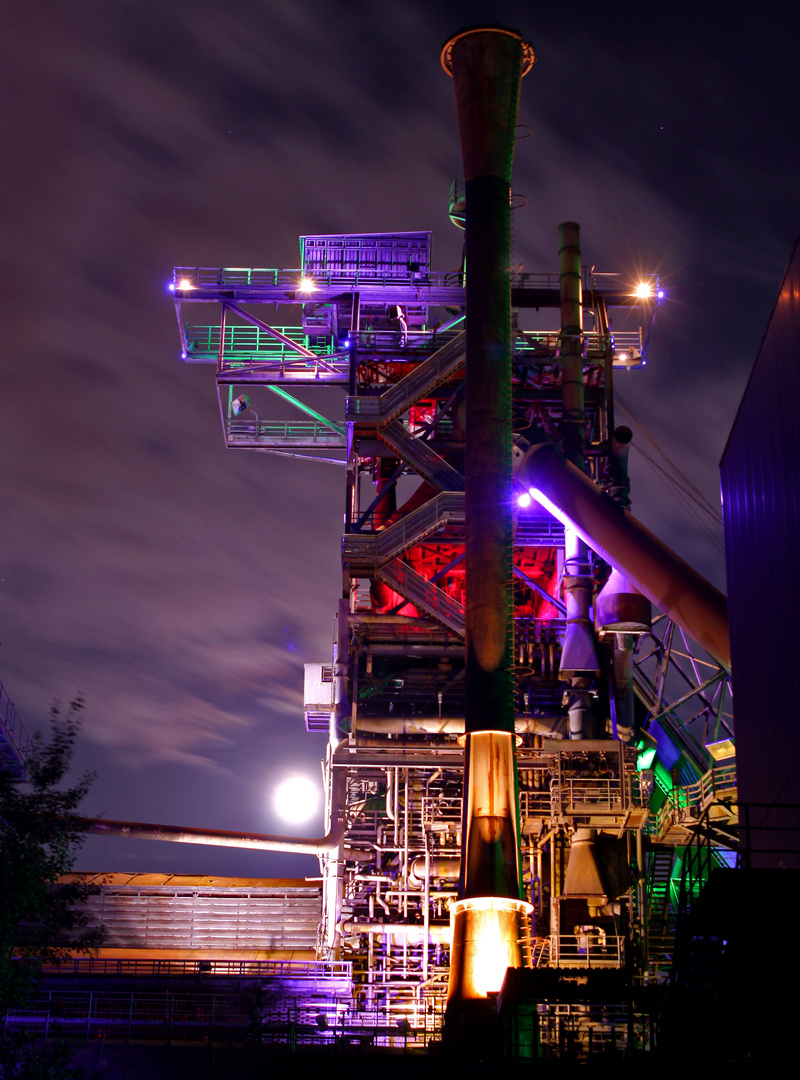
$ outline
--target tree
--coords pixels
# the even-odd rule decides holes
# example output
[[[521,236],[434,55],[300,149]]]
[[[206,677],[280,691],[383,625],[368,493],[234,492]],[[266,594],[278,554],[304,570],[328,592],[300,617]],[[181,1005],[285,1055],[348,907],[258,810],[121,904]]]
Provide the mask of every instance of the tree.
[[[84,700],[78,694],[65,711],[57,698],[50,709],[50,740],[38,733],[33,738],[27,762],[27,782],[21,784],[0,769],[0,1016],[25,1001],[43,964],[55,962],[73,950],[89,952],[102,942],[103,928],[90,928],[82,904],[90,890],[79,883],[59,883],[59,878],[71,870],[83,839],[82,820],[76,811],[94,781],[94,773],[84,772],[72,786],[65,786],[80,726]]]

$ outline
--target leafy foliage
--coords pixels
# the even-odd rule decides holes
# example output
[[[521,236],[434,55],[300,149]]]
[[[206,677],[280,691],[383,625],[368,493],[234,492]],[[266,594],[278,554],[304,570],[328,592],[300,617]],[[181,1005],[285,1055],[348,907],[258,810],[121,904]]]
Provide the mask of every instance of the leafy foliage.
[[[6,1034],[0,1042],[0,1078],[12,1080],[80,1080],[85,1074],[84,1069],[79,1065],[74,1064],[75,1047],[64,1041],[57,1040],[45,1042],[25,1033]]]
[[[90,890],[80,883],[59,883],[58,878],[70,872],[83,839],[82,820],[77,810],[94,780],[94,773],[86,772],[71,786],[65,785],[80,725],[84,700],[79,694],[65,711],[57,698],[50,709],[51,734],[49,740],[34,735],[27,763],[28,783],[18,783],[0,769],[0,974],[0,1016],[25,1000],[43,963],[52,963],[73,950],[88,952],[102,942],[103,929],[87,928],[88,918],[80,906]]]

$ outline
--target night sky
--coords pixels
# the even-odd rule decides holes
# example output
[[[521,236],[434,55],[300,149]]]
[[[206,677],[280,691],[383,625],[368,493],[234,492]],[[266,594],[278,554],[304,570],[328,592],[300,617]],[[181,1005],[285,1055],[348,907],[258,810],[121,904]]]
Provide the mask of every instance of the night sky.
[[[150,0],[4,3],[2,125],[3,296],[0,593],[0,678],[30,729],[41,723],[53,696],[87,695],[78,765],[99,772],[85,811],[116,818],[230,829],[287,832],[270,805],[269,790],[292,769],[318,778],[325,737],[304,733],[301,665],[329,659],[332,618],[341,583],[338,556],[344,495],[343,469],[223,449],[212,367],[183,365],[168,282],[173,265],[296,267],[299,234],[432,229],[434,269],[456,268],[462,239],[446,216],[449,182],[461,173],[452,84],[439,67],[439,47],[460,26],[499,20],[532,41],[538,61],[523,83],[520,120],[533,134],[517,144],[514,189],[529,202],[514,214],[515,261],[531,272],[557,269],[557,224],[566,219],[581,223],[584,262],[606,271],[658,271],[667,292],[645,371],[620,374],[616,385],[637,418],[710,500],[720,501],[717,465],[799,227],[800,26],[795,5],[764,2],[742,17],[728,4],[366,2]],[[80,856],[79,868],[270,876],[315,872],[315,859],[91,837]],[[639,457],[632,460],[634,513],[723,589],[723,558]]]

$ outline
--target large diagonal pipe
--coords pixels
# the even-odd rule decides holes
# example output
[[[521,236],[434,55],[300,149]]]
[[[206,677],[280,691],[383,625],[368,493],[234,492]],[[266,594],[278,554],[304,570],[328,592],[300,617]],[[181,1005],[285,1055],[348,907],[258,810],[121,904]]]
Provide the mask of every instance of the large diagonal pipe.
[[[499,989],[507,968],[528,964],[526,923],[531,908],[521,899],[517,784],[514,741],[511,395],[510,187],[521,77],[533,63],[533,52],[517,32],[498,27],[478,27],[460,31],[446,43],[441,56],[446,71],[453,76],[466,190],[465,248],[466,252],[465,475],[466,604],[465,711],[466,746],[459,901],[450,909],[453,932],[446,1037],[463,1047],[470,1037],[471,1013],[464,1007]]]
[[[625,509],[603,493],[588,477],[567,460],[550,444],[539,444],[528,449],[518,472],[518,482],[528,490],[567,527],[571,528],[603,559],[625,576],[629,582],[700,644],[726,671],[730,672],[730,648],[726,597],[639,522]]]

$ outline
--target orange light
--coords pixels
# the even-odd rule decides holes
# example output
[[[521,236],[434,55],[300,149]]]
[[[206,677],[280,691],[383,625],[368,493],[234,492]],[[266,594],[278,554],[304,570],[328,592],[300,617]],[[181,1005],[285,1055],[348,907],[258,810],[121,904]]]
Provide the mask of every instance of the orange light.
[[[184,291],[189,290],[195,288],[190,280],[186,278],[181,278],[183,279],[179,279],[178,286],[179,289]]]
[[[525,901],[494,897],[469,898],[453,903],[450,908],[452,939],[450,979],[448,997],[466,1000],[483,998],[500,990],[508,967],[532,967],[530,950],[532,906]]]
[[[650,299],[653,295],[653,289],[651,284],[645,282],[641,282],[635,287],[634,296],[638,299]]]

